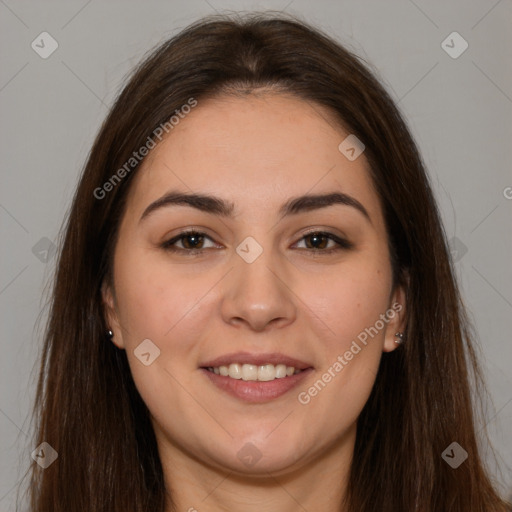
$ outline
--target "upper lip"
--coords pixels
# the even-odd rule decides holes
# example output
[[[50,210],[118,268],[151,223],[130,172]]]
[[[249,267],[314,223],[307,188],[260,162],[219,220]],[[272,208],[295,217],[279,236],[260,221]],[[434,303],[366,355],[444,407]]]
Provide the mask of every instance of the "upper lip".
[[[260,354],[245,352],[235,352],[237,353],[226,354],[200,364],[201,368],[228,366],[233,363],[259,365],[271,364],[275,365],[282,364],[302,370],[312,367],[312,365],[298,359],[290,357],[280,353],[260,353]]]

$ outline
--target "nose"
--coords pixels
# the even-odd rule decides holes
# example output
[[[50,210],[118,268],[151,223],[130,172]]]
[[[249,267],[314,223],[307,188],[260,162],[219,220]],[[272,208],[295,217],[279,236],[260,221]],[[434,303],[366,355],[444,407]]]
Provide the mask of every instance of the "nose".
[[[234,267],[226,277],[222,301],[221,312],[224,321],[235,326],[247,325],[251,330],[260,332],[270,328],[282,328],[294,322],[296,315],[296,305],[298,300],[288,283],[291,279],[282,265],[278,264],[277,259],[270,250],[264,250],[257,259],[249,263],[236,253],[233,255]]]

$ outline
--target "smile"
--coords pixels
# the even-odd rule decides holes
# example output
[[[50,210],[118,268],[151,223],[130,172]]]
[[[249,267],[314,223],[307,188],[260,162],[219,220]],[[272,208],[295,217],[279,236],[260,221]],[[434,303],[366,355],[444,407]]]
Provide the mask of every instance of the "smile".
[[[271,364],[257,365],[249,364],[233,363],[228,366],[208,367],[207,370],[215,374],[239,380],[250,381],[257,381],[266,382],[289,377],[302,371],[292,366],[287,366],[283,364],[279,364],[275,365]]]

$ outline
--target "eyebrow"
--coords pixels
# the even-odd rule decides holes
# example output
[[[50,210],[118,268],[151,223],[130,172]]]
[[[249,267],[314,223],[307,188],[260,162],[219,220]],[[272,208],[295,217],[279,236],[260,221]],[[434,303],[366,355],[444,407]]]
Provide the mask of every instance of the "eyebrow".
[[[149,205],[144,211],[139,221],[140,222],[158,209],[171,206],[188,206],[210,214],[230,218],[234,217],[235,207],[234,203],[214,196],[196,193],[185,193],[177,191],[170,191]],[[371,224],[372,222],[370,217],[364,206],[355,198],[347,194],[339,192],[311,195],[305,195],[291,198],[283,204],[279,210],[281,216],[289,216],[324,208],[338,204],[352,207],[359,211]]]

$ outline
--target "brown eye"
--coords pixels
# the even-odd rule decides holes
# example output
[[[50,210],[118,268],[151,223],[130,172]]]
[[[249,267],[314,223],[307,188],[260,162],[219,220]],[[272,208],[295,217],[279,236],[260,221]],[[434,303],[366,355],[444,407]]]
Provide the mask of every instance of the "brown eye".
[[[301,240],[306,241],[306,245],[305,250],[321,254],[326,254],[345,249],[345,250],[353,248],[353,243],[338,237],[332,233],[319,231],[313,231],[303,236]],[[189,230],[181,233],[161,245],[163,249],[173,252],[179,252],[196,254],[205,250],[204,244],[206,240],[214,241],[204,233],[199,231]],[[175,245],[181,242],[181,247]],[[334,243],[329,247],[330,242]]]
[[[204,250],[204,243],[206,239],[211,240],[206,234],[198,231],[186,231],[163,243],[162,247],[167,250],[176,252],[180,251],[191,252],[199,252]],[[174,244],[181,241],[182,247],[178,247]]]
[[[307,241],[310,240],[310,244],[306,244],[308,248],[319,249],[325,249],[331,239],[325,235],[320,233],[314,233],[303,238]],[[313,245],[310,248],[309,245]]]
[[[180,238],[183,244],[186,249],[196,249],[201,248],[203,242],[204,244],[204,236],[200,234],[196,233],[188,233]]]
[[[318,231],[314,231],[304,235],[302,239],[306,241],[306,250],[324,253],[328,253],[343,249],[351,249],[353,246],[352,242],[342,239],[331,233]],[[327,248],[329,242],[334,242],[333,246]]]

